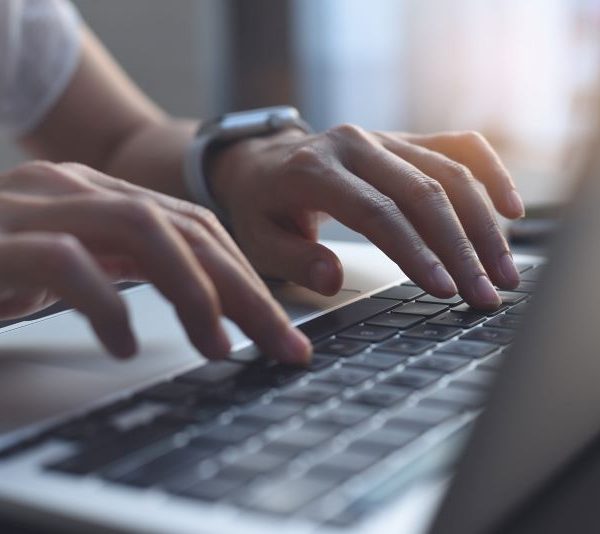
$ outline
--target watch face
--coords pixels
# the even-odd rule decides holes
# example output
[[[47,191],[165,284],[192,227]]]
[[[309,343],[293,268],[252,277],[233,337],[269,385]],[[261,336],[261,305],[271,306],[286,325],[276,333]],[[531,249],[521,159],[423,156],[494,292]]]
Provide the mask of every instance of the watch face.
[[[261,127],[268,129],[272,126],[272,118],[276,118],[281,122],[292,121],[298,119],[299,115],[295,108],[288,106],[276,106],[227,114],[222,117],[220,122],[221,128],[226,130],[233,129],[241,129]]]

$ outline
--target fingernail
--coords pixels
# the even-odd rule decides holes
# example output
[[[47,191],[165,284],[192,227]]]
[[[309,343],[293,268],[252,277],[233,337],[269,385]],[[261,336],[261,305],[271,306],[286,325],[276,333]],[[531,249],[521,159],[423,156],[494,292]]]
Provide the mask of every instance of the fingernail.
[[[457,289],[456,285],[450,275],[447,271],[443,266],[438,264],[433,268],[432,273],[433,282],[440,290],[450,294],[452,294],[448,296],[452,296],[457,293]]]
[[[475,291],[478,297],[482,304],[487,304],[497,306],[499,306],[501,302],[500,298],[487,276],[480,275],[476,278],[474,286]]]
[[[311,344],[306,336],[294,327],[290,327],[285,335],[283,343],[282,352],[279,359],[283,363],[298,365],[304,365],[309,364],[311,352]]]
[[[312,289],[320,293],[327,292],[330,282],[331,271],[329,265],[329,263],[324,260],[317,260],[310,266],[309,278]]]
[[[507,283],[513,286],[518,284],[520,279],[519,273],[515,265],[511,253],[505,253],[500,257],[499,264],[500,270],[503,276]]]
[[[520,196],[516,190],[511,190],[507,196],[507,200],[512,212],[516,214],[519,217],[523,217],[525,214],[525,210],[523,202]]]

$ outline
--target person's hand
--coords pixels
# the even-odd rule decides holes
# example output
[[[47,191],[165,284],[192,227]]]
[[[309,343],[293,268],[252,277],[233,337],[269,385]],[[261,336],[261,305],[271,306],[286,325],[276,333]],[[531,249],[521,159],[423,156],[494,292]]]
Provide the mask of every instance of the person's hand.
[[[136,349],[125,304],[111,282],[117,280],[149,280],[172,302],[191,342],[207,358],[220,358],[228,355],[230,344],[219,320],[222,314],[229,317],[270,356],[286,363],[306,362],[310,356],[310,345],[305,336],[291,326],[285,314],[228,234],[209,210],[117,180],[82,165],[32,162],[0,175],[0,318],[19,317],[47,307],[60,297],[87,316],[96,333],[108,350],[120,357],[131,356]]]
[[[518,218],[524,215],[523,204],[508,173],[493,150],[483,137],[475,133],[445,133],[423,136],[394,133],[368,132],[351,125],[341,125],[321,134],[306,135],[296,130],[289,130],[267,137],[245,140],[216,152],[210,167],[211,186],[216,199],[228,216],[234,237],[242,250],[261,274],[292,281],[327,295],[335,294],[341,287],[343,273],[340,262],[333,252],[317,243],[319,217],[323,212],[364,235],[395,261],[412,280],[434,296],[449,297],[458,291],[473,307],[496,308],[501,301],[492,283],[507,290],[518,285],[519,276],[506,241],[498,227],[489,198],[499,213],[509,218]],[[477,182],[484,184],[487,194],[481,192]]]

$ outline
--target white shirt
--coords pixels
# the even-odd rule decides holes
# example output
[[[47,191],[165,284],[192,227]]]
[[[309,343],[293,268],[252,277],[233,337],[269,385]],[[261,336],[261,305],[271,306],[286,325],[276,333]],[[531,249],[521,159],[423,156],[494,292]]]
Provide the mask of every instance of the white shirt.
[[[80,48],[80,18],[73,6],[66,0],[0,0],[0,129],[16,138],[34,129],[56,102],[67,86],[78,64]]]

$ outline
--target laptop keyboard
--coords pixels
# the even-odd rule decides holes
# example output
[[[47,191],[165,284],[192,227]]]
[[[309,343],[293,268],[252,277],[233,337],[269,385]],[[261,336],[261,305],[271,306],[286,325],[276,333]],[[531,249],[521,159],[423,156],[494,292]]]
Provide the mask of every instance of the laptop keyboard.
[[[491,313],[474,310],[457,297],[440,300],[408,282],[350,304],[300,326],[314,342],[315,354],[309,368],[288,367],[262,358],[249,349],[232,355],[230,359],[206,364],[47,431],[39,439],[60,439],[74,444],[72,454],[43,468],[74,477],[97,477],[109,483],[164,492],[196,501],[224,503],[262,513],[299,516],[336,526],[358,521],[371,508],[357,505],[384,464],[412,446],[424,451],[470,422],[482,407],[487,391],[521,321],[541,268],[534,265],[519,265],[523,281],[515,291],[502,291],[503,306]]]

